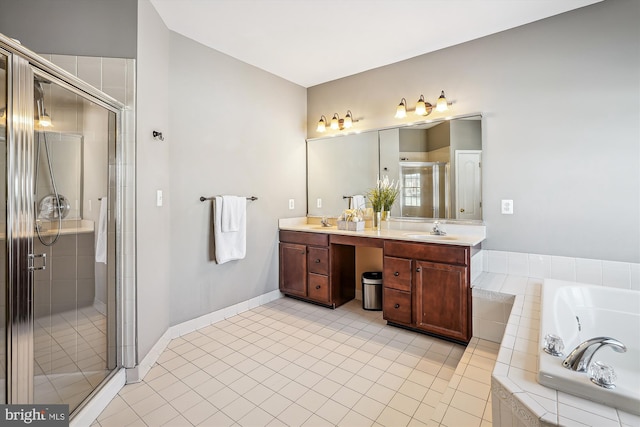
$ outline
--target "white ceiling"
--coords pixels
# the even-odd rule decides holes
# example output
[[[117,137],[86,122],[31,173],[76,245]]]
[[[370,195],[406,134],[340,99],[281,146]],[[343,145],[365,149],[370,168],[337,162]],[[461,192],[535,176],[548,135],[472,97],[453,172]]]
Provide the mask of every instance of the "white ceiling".
[[[322,0],[150,0],[169,29],[219,51],[305,87],[309,87],[485,36],[598,2],[603,0]]]

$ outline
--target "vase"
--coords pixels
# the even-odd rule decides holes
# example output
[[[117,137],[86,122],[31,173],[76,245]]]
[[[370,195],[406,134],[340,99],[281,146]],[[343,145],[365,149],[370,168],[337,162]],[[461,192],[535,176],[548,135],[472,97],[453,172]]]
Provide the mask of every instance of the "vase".
[[[378,211],[375,211],[373,215],[373,229],[379,231],[381,228],[381,222],[382,212]]]
[[[390,210],[384,210],[386,211],[382,211],[382,213],[381,217],[382,221],[389,221],[390,219]]]

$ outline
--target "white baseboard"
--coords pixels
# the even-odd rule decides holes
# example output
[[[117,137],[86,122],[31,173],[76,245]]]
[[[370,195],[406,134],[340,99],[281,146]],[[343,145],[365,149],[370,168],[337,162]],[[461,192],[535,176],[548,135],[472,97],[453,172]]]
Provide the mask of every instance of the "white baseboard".
[[[83,427],[90,426],[100,414],[109,404],[122,388],[125,384],[126,378],[125,369],[120,369],[100,390],[74,417],[69,424],[70,427]]]
[[[236,304],[232,306],[224,308],[170,327],[166,331],[147,354],[136,367],[127,369],[127,383],[133,383],[141,381],[153,366],[166,348],[171,340],[218,322],[241,313],[278,299],[283,297],[279,290],[275,290]]]

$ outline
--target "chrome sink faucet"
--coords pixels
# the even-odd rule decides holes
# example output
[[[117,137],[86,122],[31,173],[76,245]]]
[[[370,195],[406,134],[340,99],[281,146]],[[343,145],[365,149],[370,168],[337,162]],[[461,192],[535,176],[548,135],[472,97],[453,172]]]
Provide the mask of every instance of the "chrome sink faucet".
[[[442,236],[446,235],[446,232],[443,227],[442,229],[439,221],[435,221],[434,224],[431,234],[434,235],[438,235]]]
[[[585,341],[578,345],[564,360],[562,364],[565,368],[580,372],[586,372],[593,356],[594,356],[596,352],[605,347],[610,347],[615,351],[619,353],[623,353],[627,351],[626,346],[618,340],[608,337],[596,337]]]
[[[323,216],[321,220],[321,223],[323,227],[331,227],[331,225],[328,218]]]

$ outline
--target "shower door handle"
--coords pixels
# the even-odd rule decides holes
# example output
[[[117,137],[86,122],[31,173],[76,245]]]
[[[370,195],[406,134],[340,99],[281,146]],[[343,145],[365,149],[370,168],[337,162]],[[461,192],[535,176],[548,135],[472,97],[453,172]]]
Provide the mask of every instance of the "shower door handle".
[[[28,270],[31,271],[42,270],[46,270],[47,263],[46,260],[46,253],[41,253],[43,254],[29,254],[28,257]],[[35,259],[37,258],[42,258],[42,265],[37,267],[35,265]]]

